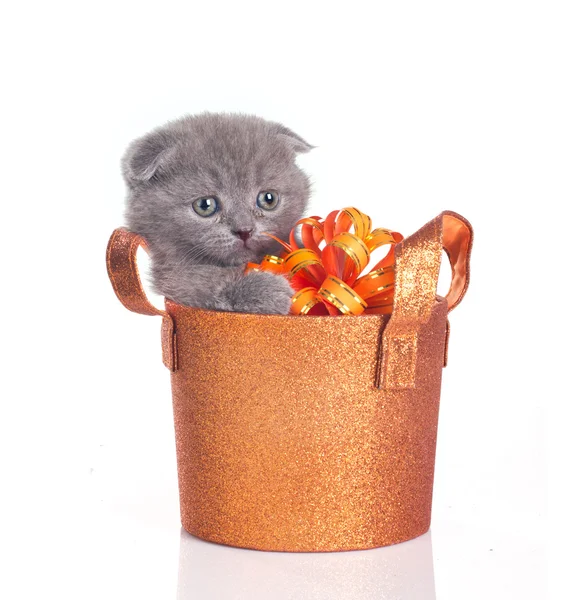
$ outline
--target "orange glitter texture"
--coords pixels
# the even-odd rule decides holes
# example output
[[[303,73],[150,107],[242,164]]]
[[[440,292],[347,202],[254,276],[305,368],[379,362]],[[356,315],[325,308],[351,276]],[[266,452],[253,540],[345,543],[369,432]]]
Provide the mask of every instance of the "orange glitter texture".
[[[304,315],[343,314],[347,315],[372,314],[390,314],[392,310],[395,274],[394,269],[394,246],[403,239],[403,235],[383,228],[371,229],[372,222],[369,216],[352,207],[331,212],[325,219],[318,217],[303,218],[297,222],[290,234],[289,244],[267,233],[287,250],[282,256],[266,255],[260,264],[248,263],[245,271],[260,270],[286,275],[296,291],[292,299],[291,314]],[[365,274],[361,275],[368,265],[373,252],[379,248],[389,244],[389,252]],[[297,226],[301,226],[302,249],[298,245],[295,235]]]
[[[171,374],[182,525],[192,534],[211,541],[234,546],[275,551],[334,551],[371,548],[401,542],[425,533],[430,525],[441,377],[448,329],[447,312],[459,303],[467,289],[473,230],[464,218],[447,211],[395,246],[395,306],[392,314],[364,314],[358,317],[260,315],[211,311],[184,306],[165,300],[165,311],[153,308],[145,297],[135,263],[135,252],[142,238],[123,229],[115,232],[108,245],[107,264],[114,290],[128,309],[147,314],[159,314],[171,326],[163,329],[163,349]],[[446,298],[435,296],[441,251],[445,249],[452,266],[452,283]]]

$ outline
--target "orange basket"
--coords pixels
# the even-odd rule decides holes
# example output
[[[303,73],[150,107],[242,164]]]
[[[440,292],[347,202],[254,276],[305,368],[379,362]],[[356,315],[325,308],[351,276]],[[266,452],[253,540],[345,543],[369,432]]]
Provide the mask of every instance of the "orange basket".
[[[333,551],[372,548],[401,542],[423,534],[430,527],[434,465],[442,368],[447,361],[448,312],[460,302],[468,286],[472,228],[464,218],[447,210],[395,247],[396,273],[394,305],[392,315],[328,316],[280,316],[211,311],[179,305],[167,299],[164,311],[153,306],[145,296],[137,270],[136,250],[145,240],[123,228],[114,231],[107,249],[108,272],[117,296],[128,309],[144,314],[162,316],[163,361],[171,372],[182,526],[190,533],[207,540],[233,546],[276,551]],[[436,294],[442,250],[446,251],[452,267],[452,284],[445,299]]]

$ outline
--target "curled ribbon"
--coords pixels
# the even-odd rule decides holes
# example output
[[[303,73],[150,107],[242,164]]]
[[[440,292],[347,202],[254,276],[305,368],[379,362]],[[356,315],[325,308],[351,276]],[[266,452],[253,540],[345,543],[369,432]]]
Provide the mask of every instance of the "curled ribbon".
[[[332,314],[358,315],[364,313],[388,314],[392,312],[395,276],[394,263],[394,246],[404,238],[401,234],[384,228],[371,229],[372,223],[370,217],[352,206],[331,212],[325,219],[314,216],[299,220],[291,231],[288,243],[268,234],[286,249],[282,256],[266,255],[259,264],[247,263],[246,272],[254,270],[267,271],[287,276],[296,292],[292,298],[291,314]],[[385,245],[390,245],[388,253],[364,275],[363,272],[369,264],[374,251]],[[295,235],[297,226],[301,226],[300,236],[304,247],[298,247]]]

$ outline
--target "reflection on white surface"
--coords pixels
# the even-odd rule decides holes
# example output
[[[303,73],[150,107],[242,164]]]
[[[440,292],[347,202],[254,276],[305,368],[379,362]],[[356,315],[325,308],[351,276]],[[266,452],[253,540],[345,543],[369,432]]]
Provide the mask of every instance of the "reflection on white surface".
[[[259,599],[292,600],[350,600],[435,600],[431,534],[428,533],[411,541],[383,548],[360,551],[325,553],[287,553],[265,552],[228,547],[203,541],[181,530],[177,600],[196,598],[203,600],[255,600]]]

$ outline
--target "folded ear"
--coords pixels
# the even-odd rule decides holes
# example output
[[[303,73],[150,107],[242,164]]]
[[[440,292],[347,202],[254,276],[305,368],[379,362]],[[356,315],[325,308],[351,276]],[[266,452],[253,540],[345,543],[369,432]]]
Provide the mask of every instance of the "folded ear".
[[[123,156],[122,163],[123,174],[127,183],[134,182],[145,182],[149,181],[174,153],[176,142],[166,131],[162,130],[150,132],[144,136],[133,141],[128,148]]]
[[[282,140],[297,153],[305,153],[315,148],[307,142],[300,136],[288,128],[281,124],[275,122],[274,126],[274,130],[278,137]]]

